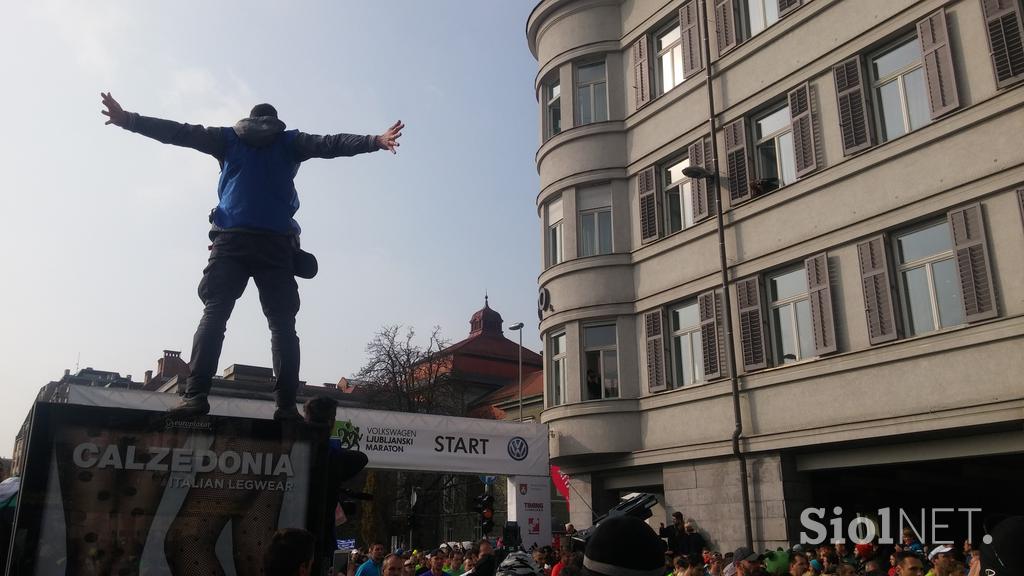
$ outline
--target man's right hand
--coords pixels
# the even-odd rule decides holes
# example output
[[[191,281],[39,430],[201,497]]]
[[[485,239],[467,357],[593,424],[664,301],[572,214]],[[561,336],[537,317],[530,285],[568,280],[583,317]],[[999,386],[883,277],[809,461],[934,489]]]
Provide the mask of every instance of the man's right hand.
[[[105,94],[101,92],[102,101],[108,110],[102,110],[101,113],[109,118],[105,123],[105,125],[113,124],[122,127],[126,125],[128,117],[127,114],[109,92]]]

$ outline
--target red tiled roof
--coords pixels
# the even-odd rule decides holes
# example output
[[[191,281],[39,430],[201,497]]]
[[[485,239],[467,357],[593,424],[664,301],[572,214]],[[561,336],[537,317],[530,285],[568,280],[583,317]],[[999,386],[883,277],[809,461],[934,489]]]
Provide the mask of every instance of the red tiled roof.
[[[479,355],[500,359],[518,361],[518,344],[500,334],[481,333],[469,337],[442,350],[437,354],[446,355],[457,353]],[[524,365],[530,364],[542,367],[542,360],[540,355],[524,346],[522,357]]]
[[[481,399],[477,404],[484,404],[493,405],[519,397],[519,390],[518,381],[508,384]],[[543,395],[544,385],[543,371],[537,370],[523,376],[523,398]]]

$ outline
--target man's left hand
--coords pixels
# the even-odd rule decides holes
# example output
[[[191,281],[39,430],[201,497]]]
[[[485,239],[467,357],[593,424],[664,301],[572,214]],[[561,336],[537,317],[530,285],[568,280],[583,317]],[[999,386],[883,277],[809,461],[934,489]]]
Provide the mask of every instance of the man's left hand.
[[[402,135],[401,130],[406,126],[399,120],[393,125],[384,134],[375,136],[377,145],[381,149],[386,149],[395,154],[397,153],[397,149],[400,145],[398,139]]]

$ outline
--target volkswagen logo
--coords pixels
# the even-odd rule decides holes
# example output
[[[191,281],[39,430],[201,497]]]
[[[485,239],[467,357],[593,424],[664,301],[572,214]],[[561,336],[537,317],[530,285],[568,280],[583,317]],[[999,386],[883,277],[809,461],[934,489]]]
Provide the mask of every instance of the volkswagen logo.
[[[512,459],[516,461],[522,461],[528,456],[529,450],[527,441],[521,437],[516,436],[509,440],[507,448],[507,452]]]

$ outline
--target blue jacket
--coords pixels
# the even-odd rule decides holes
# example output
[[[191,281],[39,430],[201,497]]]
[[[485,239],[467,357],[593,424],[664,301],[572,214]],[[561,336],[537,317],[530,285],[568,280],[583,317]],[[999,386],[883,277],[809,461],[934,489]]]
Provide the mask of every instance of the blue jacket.
[[[208,127],[186,124],[129,113],[125,129],[153,138],[163,143],[189,147],[214,156],[220,162],[221,172],[218,188],[219,201],[210,216],[214,231],[243,231],[297,235],[301,229],[293,217],[300,205],[293,181],[301,162],[313,158],[335,158],[379,150],[374,136],[343,134],[321,136],[308,134],[295,130],[285,131],[286,125],[275,117],[244,118],[232,127]]]

